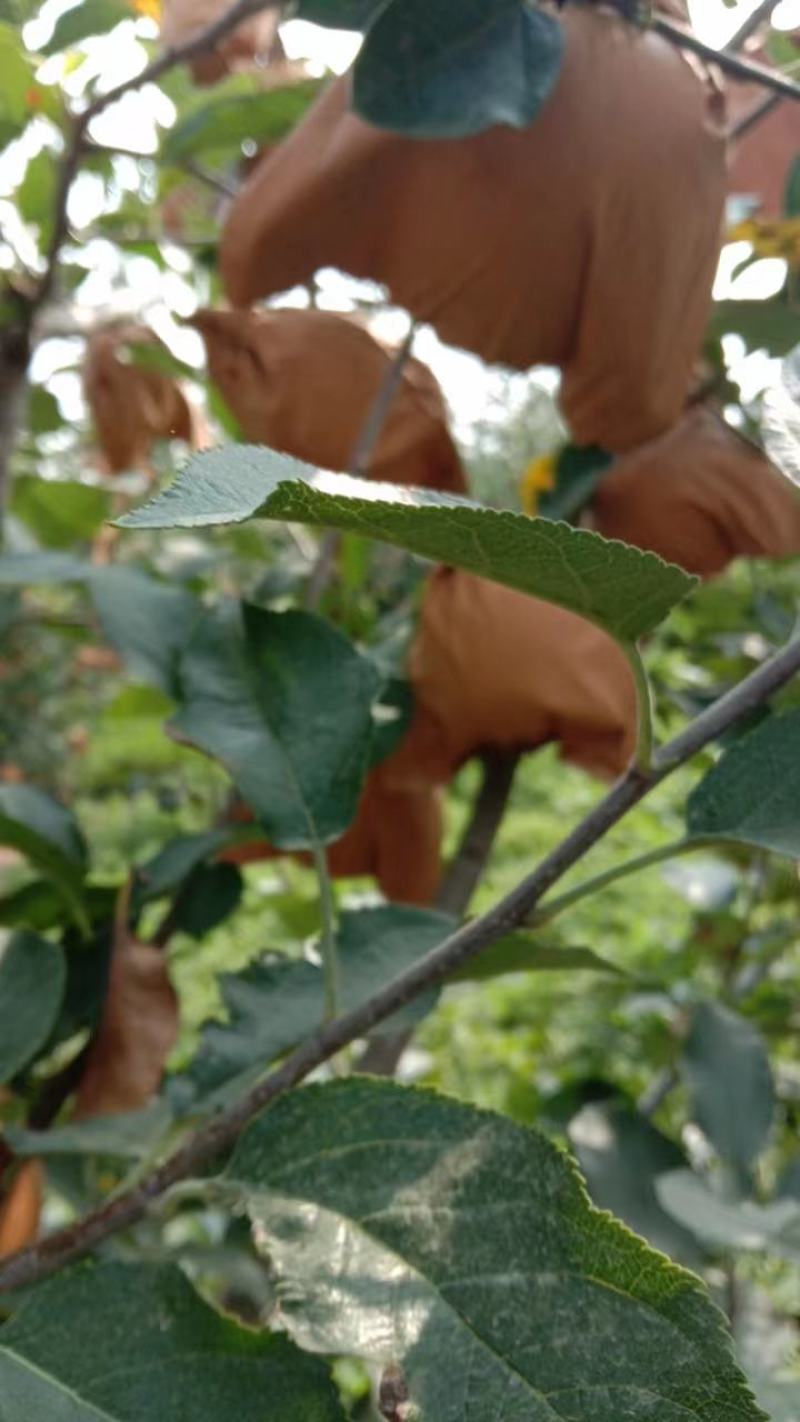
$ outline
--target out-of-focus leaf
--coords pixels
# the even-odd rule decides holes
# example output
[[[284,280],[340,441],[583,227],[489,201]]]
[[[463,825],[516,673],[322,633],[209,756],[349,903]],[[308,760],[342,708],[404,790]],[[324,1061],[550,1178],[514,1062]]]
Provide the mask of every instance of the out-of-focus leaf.
[[[800,313],[780,296],[766,300],[723,300],[714,305],[709,334],[718,338],[726,334],[740,335],[750,351],[763,350],[773,357],[784,356],[800,341]]]
[[[695,1008],[683,1055],[683,1069],[691,1092],[693,1116],[724,1161],[735,1169],[740,1179],[746,1180],[750,1169],[765,1145],[772,1125],[775,1101],[774,1085],[764,1042],[750,1022],[722,1005],[712,1002],[702,1002]]]
[[[0,558],[0,586],[13,587],[22,587],[39,584],[54,584],[86,580],[90,571],[90,565],[84,560],[69,554],[58,552],[6,554]]]
[[[208,1098],[210,1093],[234,1093],[247,1073],[259,1072],[316,1028],[322,1017],[324,1005],[323,975],[317,963],[274,958],[251,965],[240,974],[223,976],[220,985],[230,1021],[210,1024],[204,1029],[198,1053],[190,1068],[189,1079],[198,1096]],[[346,1011],[366,1000],[392,977],[422,957],[445,936],[453,922],[444,915],[403,906],[393,905],[342,913],[338,944],[341,984],[341,1009]],[[395,1030],[417,1017],[417,1012],[396,1015],[387,1030]]]
[[[296,17],[321,26],[358,31],[368,28],[379,13],[386,7],[388,0],[297,0],[292,12]]]
[[[157,1100],[143,1110],[93,1118],[42,1131],[10,1126],[4,1128],[4,1137],[15,1154],[22,1157],[42,1157],[54,1155],[80,1155],[116,1157],[135,1160],[147,1158],[156,1143],[169,1129],[173,1117],[164,1101]]]
[[[321,472],[265,448],[241,446],[213,451],[191,460],[176,481],[154,500],[118,521],[122,526],[139,528],[196,527],[243,522],[256,516],[340,528],[391,543],[424,557],[451,564],[562,606],[593,621],[623,641],[635,640],[651,631],[696,583],[686,572],[652,555],[559,522],[485,508],[463,499],[426,490],[403,488]]]
[[[175,931],[184,933],[199,940],[227,919],[239,905],[243,890],[242,873],[232,864],[223,863],[200,866],[191,874],[176,905],[173,922]]]
[[[177,671],[178,662],[201,612],[201,605],[194,596],[180,587],[160,582],[139,570],[127,567],[102,567],[90,573],[90,586],[94,604],[105,636],[124,659],[134,676],[152,684],[172,697],[178,692]]]
[[[692,792],[687,803],[687,826],[690,838],[710,838],[747,844],[800,859],[800,710],[791,710],[784,713],[767,717],[753,730],[736,740]]]
[[[177,735],[223,763],[276,846],[294,849],[326,843],[341,836],[354,816],[368,762],[372,704],[381,686],[374,665],[358,653],[338,630],[313,615],[300,612],[275,613],[248,605],[231,605],[201,619],[180,663],[183,708],[171,724]]]
[[[37,1054],[48,1038],[57,1018],[64,992],[66,977],[64,954],[60,946],[29,932],[22,932],[13,936],[0,950],[0,1082],[8,1081]]]
[[[87,848],[76,821],[71,813],[42,791],[24,784],[0,785],[0,843],[15,847],[58,887],[79,922],[86,923],[85,909],[82,903],[82,887],[87,868]]]
[[[722,1321],[699,1281],[655,1252],[606,1214],[591,1207],[576,1169],[549,1140],[502,1117],[428,1092],[369,1079],[353,1079],[303,1089],[283,1098],[253,1123],[241,1138],[225,1175],[240,1188],[255,1233],[280,1281],[284,1324],[304,1348],[400,1365],[420,1422],[531,1422],[558,1417],[583,1422],[671,1422],[702,1416],[705,1422],[763,1422],[734,1359]]]
[[[483,981],[512,973],[536,971],[590,971],[620,975],[623,971],[586,947],[558,947],[541,943],[534,935],[519,931],[507,935],[486,949],[462,968],[455,976],[455,981]]]
[[[90,540],[108,516],[109,502],[107,493],[102,489],[72,481],[45,480],[32,476],[18,476],[14,482],[11,512],[28,526],[36,536],[39,543],[48,548],[65,548],[73,546],[76,542]]]
[[[784,195],[784,215],[788,218],[800,217],[800,151],[790,167],[787,177]]]
[[[586,1179],[592,1199],[599,1207],[609,1210],[652,1244],[683,1264],[698,1270],[703,1262],[703,1254],[690,1230],[674,1221],[659,1202],[655,1186],[658,1176],[685,1167],[685,1157],[678,1146],[626,1103],[615,1101],[589,1103],[569,1122],[568,1135]]]
[[[175,1265],[112,1263],[80,1267],[47,1281],[27,1296],[17,1313],[0,1330],[0,1390],[5,1422],[135,1422],[207,1422],[212,1418],[234,1417],[237,1422],[344,1422],[344,1416],[324,1363],[302,1354],[284,1335],[256,1334],[217,1313],[199,1297]]]
[[[177,837],[137,871],[143,899],[151,900],[173,892],[189,877],[196,868],[227,845],[231,839],[232,827],[225,826],[203,833]]]
[[[32,434],[36,436],[53,432],[61,428],[64,423],[57,400],[51,392],[41,385],[35,385],[30,388],[28,404],[28,425]]]
[[[369,123],[417,137],[458,138],[501,123],[520,128],[530,125],[553,90],[561,68],[565,37],[559,19],[521,0],[442,0],[433,8],[427,0],[391,0],[372,23],[356,63],[353,88],[354,107]]]
[[[12,24],[0,22],[0,74],[2,78],[0,85],[0,146],[5,145],[20,132],[31,115],[29,111],[29,96],[33,80],[33,70],[25,53],[20,33]]]
[[[91,36],[105,34],[122,21],[133,17],[131,7],[122,0],[82,0],[58,16],[50,39],[40,48],[44,54],[51,55],[79,44]]]
[[[554,519],[572,520],[588,502],[605,473],[613,462],[613,456],[598,446],[584,447],[568,444],[561,452],[555,464],[555,482],[552,490],[544,491],[539,500],[538,510],[542,517]]]
[[[16,200],[20,214],[24,221],[39,226],[40,247],[44,248],[49,240],[58,178],[58,159],[51,151],[44,149],[29,161],[23,180],[17,191]]]
[[[784,1200],[762,1206],[750,1201],[729,1201],[712,1192],[700,1177],[686,1168],[663,1174],[656,1184],[656,1192],[665,1210],[699,1239],[716,1248],[725,1250],[767,1251],[800,1263],[800,1203]]]
[[[316,79],[285,87],[252,92],[215,93],[185,113],[165,135],[160,156],[164,162],[179,163],[198,156],[239,150],[246,139],[261,143],[277,142],[294,128],[319,92],[321,84]],[[242,81],[234,80],[228,87],[242,87]]]

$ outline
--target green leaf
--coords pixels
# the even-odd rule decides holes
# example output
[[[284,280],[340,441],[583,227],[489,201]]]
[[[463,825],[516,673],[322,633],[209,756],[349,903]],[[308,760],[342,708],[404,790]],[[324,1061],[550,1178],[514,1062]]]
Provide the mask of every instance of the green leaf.
[[[303,848],[337,839],[353,819],[367,766],[371,725],[371,705],[381,686],[373,664],[356,652],[344,635],[319,618],[303,612],[271,612],[249,605],[234,604],[202,618],[180,664],[183,708],[171,724],[175,734],[220,760],[278,848]]]
[[[558,604],[594,622],[622,641],[632,641],[650,632],[697,582],[690,575],[650,554],[553,521],[485,508],[464,499],[424,490],[402,488],[319,471],[264,448],[243,446],[209,452],[190,461],[176,481],[156,499],[119,520],[120,526],[140,528],[193,527],[242,522],[258,517],[352,530],[434,560],[445,562]]]
[[[53,882],[68,902],[78,922],[85,925],[86,919],[81,899],[82,884],[87,870],[87,854],[85,842],[76,821],[71,813],[43,792],[29,785],[0,785],[0,843],[16,848]]]
[[[225,1088],[225,1094],[236,1094],[245,1074],[262,1071],[270,1062],[292,1048],[318,1026],[324,1009],[324,987],[321,967],[309,961],[273,957],[251,965],[238,975],[224,975],[219,982],[229,1018],[228,1024],[212,1023],[204,1029],[198,1054],[191,1065],[188,1077],[195,1092],[204,1098]],[[341,1011],[360,1005],[394,976],[418,960],[445,937],[454,924],[446,915],[409,907],[391,905],[341,913],[337,940],[341,985]],[[396,1015],[379,1030],[390,1032],[411,1023],[420,1015],[417,1003],[412,1009]]]
[[[800,151],[790,166],[787,176],[783,202],[784,216],[788,218],[800,218]]]
[[[94,605],[105,637],[124,659],[133,675],[174,697],[178,691],[177,669],[180,656],[189,641],[193,629],[201,613],[201,604],[193,595],[181,588],[157,581],[139,570],[128,567],[104,567],[91,571],[89,581]]]
[[[761,432],[766,453],[788,478],[800,486],[800,345],[784,359],[779,381],[764,393],[761,411]]]
[[[321,26],[359,31],[367,29],[381,11],[386,8],[388,0],[296,0],[293,10],[293,16]]]
[[[51,55],[75,46],[91,36],[107,33],[123,20],[134,18],[132,10],[124,0],[82,0],[57,18],[51,37],[40,49],[46,55]]]
[[[178,837],[168,843],[161,851],[138,870],[138,876],[144,900],[152,900],[173,892],[186,880],[199,865],[225,847],[232,839],[232,826],[223,826],[203,833]]]
[[[76,541],[89,541],[109,515],[109,497],[104,490],[74,481],[45,480],[32,476],[18,476],[14,482],[11,512],[28,526],[36,536],[39,543],[48,548],[72,547]]]
[[[508,934],[483,951],[464,966],[455,976],[455,981],[483,981],[513,973],[536,971],[593,971],[620,975],[623,971],[586,947],[559,947],[541,943],[533,934],[517,931]]]
[[[0,950],[0,1082],[7,1082],[35,1056],[47,1040],[55,1024],[63,997],[66,979],[66,969],[63,951],[59,946],[29,932],[22,932],[13,936]]]
[[[53,432],[61,428],[65,423],[61,415],[59,404],[54,395],[47,389],[40,385],[34,385],[29,388],[28,411],[28,425],[32,434],[37,436]]]
[[[599,446],[579,446],[569,443],[562,450],[555,465],[555,487],[543,493],[539,501],[538,511],[542,517],[572,521],[590,500],[597,487],[613,462],[613,456]]]
[[[233,92],[205,99],[183,114],[164,137],[160,157],[164,163],[181,163],[191,158],[240,150],[243,141],[250,140],[260,144],[279,141],[296,126],[320,91],[320,81],[312,80],[259,92],[241,92],[243,85],[240,79],[229,86]]]
[[[749,1021],[722,1005],[704,1001],[695,1008],[682,1059],[683,1069],[691,1092],[693,1117],[723,1160],[734,1168],[741,1179],[746,1179],[749,1169],[766,1144],[773,1121],[775,1102],[774,1086],[764,1041]]]
[[[0,558],[0,586],[15,587],[43,584],[55,584],[85,580],[91,571],[90,565],[84,560],[69,554],[58,552],[7,554]]]
[[[28,106],[30,89],[33,83],[33,70],[24,50],[19,32],[9,23],[0,23],[0,74],[2,78],[0,85],[0,148],[11,140],[22,130],[31,114]]]
[[[241,900],[243,889],[242,875],[236,866],[226,863],[198,866],[186,882],[185,888],[176,905],[173,918],[174,932],[181,932],[199,940],[226,920],[237,908]]]
[[[0,1389],[3,1422],[166,1422],[201,1422],[230,1417],[239,1422],[345,1422],[325,1365],[299,1352],[284,1336],[253,1333],[207,1306],[176,1267],[115,1263],[97,1267],[84,1266],[46,1282],[27,1296],[17,1314],[0,1330]]]
[[[40,247],[45,248],[50,237],[58,177],[58,159],[51,151],[44,149],[29,161],[23,180],[17,191],[16,200],[20,214],[24,221],[39,226]]]
[[[690,837],[709,838],[746,844],[796,858],[800,857],[800,709],[767,717],[753,730],[737,739],[692,792],[687,803],[687,826]]]
[[[379,126],[419,138],[455,138],[476,133],[498,123],[521,128],[530,125],[551,93],[561,70],[565,34],[559,19],[521,0],[442,0],[433,7],[428,0],[393,0],[381,12],[369,30],[356,62],[353,84],[354,107],[363,118]]]
[[[711,1191],[701,1178],[687,1168],[664,1174],[657,1182],[656,1190],[663,1207],[684,1227],[710,1246],[727,1251],[766,1251],[800,1263],[800,1206],[796,1201],[784,1200],[761,1206],[751,1201],[730,1201]]]
[[[555,1418],[582,1422],[763,1422],[736,1365],[722,1319],[697,1279],[672,1264],[589,1203],[579,1177],[567,1157],[539,1133],[432,1093],[364,1078],[305,1088],[280,1100],[244,1133],[225,1174],[240,1187],[257,1239],[282,1283],[282,1319],[303,1348],[401,1364],[421,1422],[547,1422]]]
[[[142,1110],[94,1118],[46,1130],[33,1130],[10,1126],[4,1128],[4,1136],[14,1153],[21,1157],[64,1155],[106,1156],[137,1160],[147,1158],[157,1141],[166,1134],[173,1118],[165,1101],[156,1101]]]
[[[766,300],[724,300],[714,304],[709,331],[710,335],[718,338],[725,334],[741,335],[749,351],[764,350],[773,357],[784,356],[800,342],[800,313],[781,296]]]
[[[653,1245],[687,1266],[699,1269],[705,1260],[690,1230],[673,1219],[660,1202],[656,1187],[658,1176],[684,1168],[687,1160],[679,1147],[625,1101],[590,1102],[569,1122],[568,1135],[595,1204],[612,1212]]]

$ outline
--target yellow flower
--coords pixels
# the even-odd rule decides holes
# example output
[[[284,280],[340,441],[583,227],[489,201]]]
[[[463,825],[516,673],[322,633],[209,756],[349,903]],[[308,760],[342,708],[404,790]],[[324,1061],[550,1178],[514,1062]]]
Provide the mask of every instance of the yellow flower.
[[[523,511],[532,516],[537,515],[540,493],[551,491],[555,486],[558,455],[554,453],[533,460],[525,471],[520,481],[520,495]]]
[[[159,23],[161,16],[161,0],[131,0],[133,9],[140,15],[154,20]]]
[[[754,217],[743,221],[735,225],[728,234],[730,240],[748,241],[752,244],[755,255],[762,258],[782,258],[794,268],[800,268],[800,216],[776,220],[770,220]]]

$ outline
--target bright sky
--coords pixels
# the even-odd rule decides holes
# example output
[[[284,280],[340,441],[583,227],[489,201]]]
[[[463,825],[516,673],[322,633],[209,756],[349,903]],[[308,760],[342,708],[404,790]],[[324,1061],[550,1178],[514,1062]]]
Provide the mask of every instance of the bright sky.
[[[146,258],[129,259],[126,271],[131,306],[189,363],[202,364],[200,336],[176,326],[172,315],[187,316],[198,303],[198,296],[185,279],[189,264],[184,253],[169,249],[170,272],[166,277]],[[414,350],[435,369],[450,403],[456,423],[463,430],[490,407],[503,379],[469,355],[441,346],[432,331],[423,330],[418,337]],[[59,55],[45,65],[41,78],[61,78],[65,88],[77,95],[89,77],[99,76],[101,89],[109,88],[142,70],[148,57],[136,38],[155,35],[151,21],[139,20],[117,29],[113,38],[93,40],[86,47],[86,60],[72,76],[63,79],[64,58]],[[173,116],[171,103],[152,86],[127,96],[93,124],[93,137],[109,145],[134,146],[145,154],[157,151],[160,124],[169,124]],[[298,20],[286,23],[281,31],[289,57],[307,59],[319,70],[344,71],[358,50],[359,37],[349,32],[326,30]],[[738,243],[724,251],[715,295],[763,296],[782,285],[784,270],[782,261],[759,262],[732,283],[729,275],[749,249]],[[722,0],[689,0],[694,28],[704,41],[721,48],[760,0],[742,0],[733,9]],[[114,249],[95,240],[86,246],[87,277],[79,292],[79,302],[88,307],[103,308],[120,297]],[[34,132],[0,156],[0,198],[16,188],[29,157],[47,140],[44,125],[38,133]],[[91,225],[103,208],[103,186],[98,177],[85,173],[74,186],[69,215],[77,229]],[[34,363],[33,378],[41,380],[75,357],[75,342],[48,342],[40,348]],[[742,382],[745,398],[758,393],[770,371],[763,355],[738,361],[734,377]],[[48,0],[25,32],[31,46],[46,38],[56,17],[71,6],[74,0]],[[322,304],[340,310],[350,305],[351,285],[331,271],[322,280]],[[75,375],[54,376],[52,387],[70,416],[77,415],[80,405],[79,384]],[[0,213],[25,259],[34,264],[37,253],[18,218],[0,200]],[[781,0],[772,18],[776,27],[788,29],[800,26],[800,0]],[[388,339],[403,338],[407,320],[403,313],[388,311],[379,319],[377,333]],[[554,375],[543,371],[537,380],[552,390]],[[118,176],[125,181],[125,162],[117,163]],[[736,357],[735,337],[728,358]],[[133,186],[134,164],[127,176]],[[288,301],[305,299],[291,294]]]

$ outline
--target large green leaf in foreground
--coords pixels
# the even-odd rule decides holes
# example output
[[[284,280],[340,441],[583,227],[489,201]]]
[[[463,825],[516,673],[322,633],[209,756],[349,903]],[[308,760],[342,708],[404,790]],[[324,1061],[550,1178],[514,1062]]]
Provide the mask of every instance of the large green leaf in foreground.
[[[254,1334],[213,1311],[197,1295],[177,1268],[115,1263],[101,1267],[84,1266],[39,1286],[0,1332],[0,1419],[4,1422],[217,1422],[343,1422],[343,1414],[324,1365],[297,1350],[285,1337]]]
[[[723,1321],[697,1280],[590,1205],[575,1168],[546,1138],[502,1118],[427,1092],[383,1082],[355,1078],[299,1090],[259,1117],[242,1138],[227,1172],[243,1192],[259,1244],[268,1252],[284,1287],[283,1314],[294,1337],[307,1348],[402,1364],[421,1422],[747,1422],[761,1417],[733,1360]]]
[[[632,641],[651,631],[696,582],[690,575],[650,554],[561,523],[483,507],[464,499],[424,490],[403,488],[320,471],[262,447],[237,446],[210,451],[191,460],[177,480],[155,499],[119,520],[121,526],[138,528],[193,527],[242,522],[255,517],[333,527],[388,542],[416,554],[463,568],[559,605],[599,624],[621,641]]]

